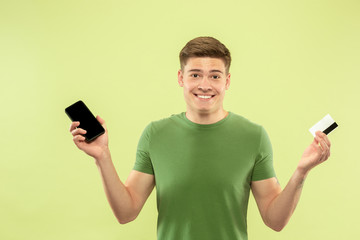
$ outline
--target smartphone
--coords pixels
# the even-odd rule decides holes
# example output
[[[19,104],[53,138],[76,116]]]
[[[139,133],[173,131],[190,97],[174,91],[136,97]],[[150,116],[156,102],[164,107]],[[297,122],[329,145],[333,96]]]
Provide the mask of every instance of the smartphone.
[[[89,142],[90,142],[97,138],[99,136],[105,133],[105,130],[99,122],[84,103],[82,100],[79,101],[66,108],[65,111],[68,116],[71,120],[72,121],[79,121],[80,125],[78,127],[83,129],[87,131],[88,132],[82,136],[84,136],[86,140],[84,141]]]

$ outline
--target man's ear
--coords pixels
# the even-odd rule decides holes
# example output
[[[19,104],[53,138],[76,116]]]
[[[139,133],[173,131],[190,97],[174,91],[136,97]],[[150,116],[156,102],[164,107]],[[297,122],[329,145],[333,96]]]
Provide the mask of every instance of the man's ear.
[[[230,81],[231,75],[232,74],[228,73],[226,78],[226,82],[225,89],[228,90],[230,85]]]
[[[181,69],[179,70],[178,71],[178,83],[180,87],[183,87],[183,73]]]

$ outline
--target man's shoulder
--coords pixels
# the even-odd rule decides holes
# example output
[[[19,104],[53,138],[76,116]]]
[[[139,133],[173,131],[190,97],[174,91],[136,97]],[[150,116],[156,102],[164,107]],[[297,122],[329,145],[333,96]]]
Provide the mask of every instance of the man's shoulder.
[[[253,130],[262,128],[262,125],[261,125],[250,120],[241,115],[231,112],[231,119],[232,119],[231,123],[234,124],[235,124],[240,127],[249,129],[253,129]]]
[[[151,124],[160,126],[162,125],[166,125],[170,123],[173,123],[175,121],[179,121],[182,117],[183,113],[179,113],[177,114],[171,114],[170,116],[158,119],[151,122]]]
[[[259,142],[266,132],[263,126],[238,114],[232,114],[232,120],[230,125],[229,126],[228,131],[232,131],[230,132],[234,135],[232,136],[237,136],[247,140],[249,143],[252,142],[255,144]]]
[[[181,120],[183,117],[183,113],[179,113],[177,114],[171,114],[170,116],[155,120],[149,123],[148,128],[150,128],[157,131],[165,128],[174,127],[175,124],[181,122]]]

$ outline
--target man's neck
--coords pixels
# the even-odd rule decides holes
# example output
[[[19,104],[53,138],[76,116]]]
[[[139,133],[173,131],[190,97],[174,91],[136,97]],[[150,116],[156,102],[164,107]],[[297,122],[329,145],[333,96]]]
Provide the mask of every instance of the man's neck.
[[[198,124],[212,124],[217,122],[225,118],[228,114],[227,110],[221,109],[219,111],[211,113],[205,113],[189,111],[190,110],[186,111],[186,117],[191,121]]]

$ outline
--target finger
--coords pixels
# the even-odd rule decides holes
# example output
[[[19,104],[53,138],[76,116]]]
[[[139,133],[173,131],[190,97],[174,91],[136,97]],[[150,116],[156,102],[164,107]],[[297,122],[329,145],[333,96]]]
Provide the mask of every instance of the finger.
[[[78,147],[78,143],[83,142],[85,141],[85,137],[81,135],[77,135],[73,137],[73,140]]]
[[[320,131],[316,131],[315,135],[325,140],[326,143],[330,143],[329,139],[326,134]]]
[[[318,134],[320,135],[316,136],[317,139],[320,144],[323,143],[327,146],[326,142],[323,135],[322,134]]]
[[[321,135],[322,132],[319,130],[318,129],[315,133],[315,135]]]
[[[331,146],[331,143],[327,135],[323,133],[323,138],[326,143],[330,149]]]
[[[324,139],[324,141],[326,137],[327,139],[327,135],[324,133],[320,131],[316,131],[315,135],[316,133],[316,137],[317,136]]]
[[[330,154],[330,147],[327,141],[326,142],[326,138],[323,138],[323,141],[326,148],[325,150],[326,150],[324,154],[325,154],[324,158],[326,158],[323,160],[327,160],[329,158]]]
[[[321,140],[319,136],[316,134],[314,138],[313,144],[314,142],[316,146],[319,146]]]
[[[319,145],[323,153],[324,152],[328,149],[328,146],[327,145],[323,139],[317,136],[318,145]]]
[[[79,128],[74,129],[71,133],[73,136],[79,135],[83,135],[86,134],[87,131],[83,129]]]
[[[106,127],[105,120],[104,120],[98,115],[96,118],[105,129],[106,130],[107,130]]]
[[[320,144],[320,141],[324,141],[324,136],[323,135],[325,134],[319,131],[317,131],[315,137]]]
[[[325,161],[329,156],[329,150],[330,150],[328,145],[326,143],[324,139],[320,139],[320,142],[319,142],[321,149],[321,156],[320,161]]]
[[[75,128],[76,130],[76,126],[77,128],[80,124],[80,122],[79,121],[75,121],[71,123],[70,128],[70,132],[72,132]]]
[[[328,137],[325,133],[321,133],[321,136],[320,136],[322,140],[323,140],[326,145],[326,150],[325,155],[324,159],[325,157],[324,161],[328,159],[330,156],[330,151],[331,143]]]
[[[105,123],[105,119],[104,121],[98,114],[96,118],[100,123],[100,124],[104,124]]]
[[[321,144],[322,140],[319,136],[317,133],[314,139],[315,140],[317,149],[320,149],[321,153],[323,150],[323,146]]]

